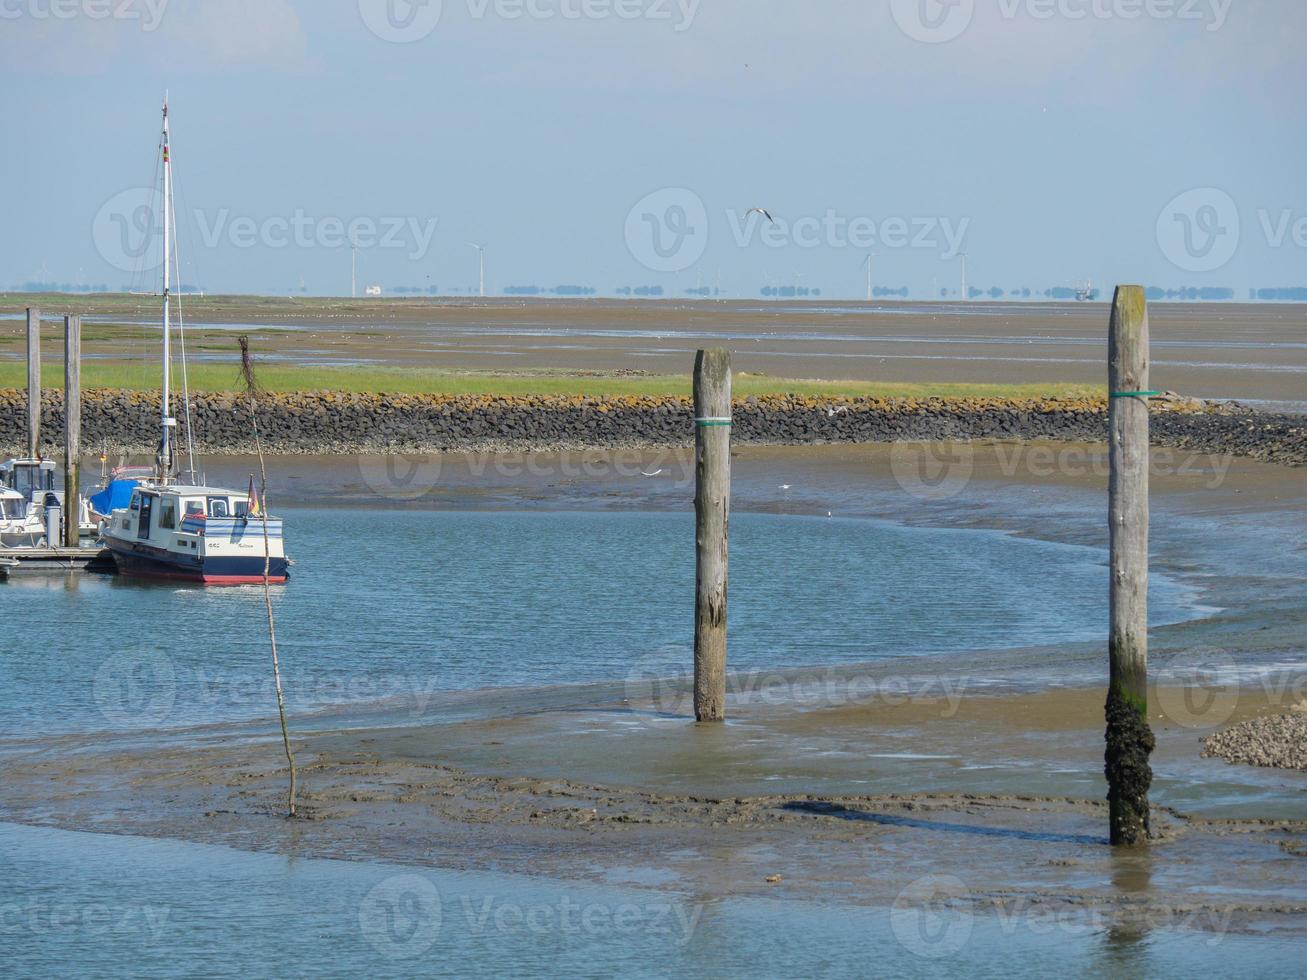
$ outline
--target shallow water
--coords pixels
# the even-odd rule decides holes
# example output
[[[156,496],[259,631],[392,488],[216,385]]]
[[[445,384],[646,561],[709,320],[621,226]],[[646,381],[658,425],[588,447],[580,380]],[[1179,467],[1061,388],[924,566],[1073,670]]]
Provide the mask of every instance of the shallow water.
[[[691,662],[694,573],[692,515],[685,513],[496,513],[287,508],[288,551],[297,561],[290,585],[274,590],[280,651],[291,712],[460,690],[664,676],[667,664]],[[877,520],[745,514],[732,516],[731,663],[734,670],[856,663],[904,655],[947,658],[966,651],[1092,640],[1106,634],[1106,553],[1096,548],[1019,538],[989,530],[908,527]],[[0,663],[0,730],[12,736],[84,730],[151,730],[267,716],[272,699],[262,588],[208,589],[86,576],[12,580],[0,586],[0,615],[12,627]],[[1190,587],[1160,574],[1153,577],[1152,613],[1158,625],[1203,615]]]
[[[1208,931],[1196,920],[1176,918],[1123,928],[1071,910],[1058,916],[1012,909],[1001,915],[979,915],[945,904],[922,905],[934,888],[943,899],[962,883],[954,879],[918,879],[896,909],[874,909],[760,898],[727,900],[613,884],[565,883],[516,875],[454,872],[248,853],[210,845],[97,835],[0,824],[5,886],[0,899],[0,934],[6,975],[261,976],[663,976],[688,974],[728,978],[766,976],[955,975],[1016,977],[1188,975],[1199,971],[1270,977],[1301,975],[1301,947],[1294,941]]]

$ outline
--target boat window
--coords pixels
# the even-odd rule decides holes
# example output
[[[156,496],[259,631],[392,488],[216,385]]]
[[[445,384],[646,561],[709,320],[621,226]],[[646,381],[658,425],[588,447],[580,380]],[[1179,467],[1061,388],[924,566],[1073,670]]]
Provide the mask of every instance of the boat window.
[[[246,500],[236,500],[233,505],[235,516],[239,518],[246,518],[249,514],[249,502]]]
[[[186,517],[197,516],[203,516],[205,512],[204,502],[200,500],[187,500],[185,504],[185,513]]]
[[[219,518],[224,518],[229,516],[228,502],[226,497],[208,497],[208,513],[210,517]]]
[[[139,511],[141,499],[141,495],[138,493],[133,493],[130,504],[130,510],[135,511]]]
[[[159,527],[168,530],[175,529],[177,524],[177,502],[175,498],[163,498],[160,503],[160,508]]]

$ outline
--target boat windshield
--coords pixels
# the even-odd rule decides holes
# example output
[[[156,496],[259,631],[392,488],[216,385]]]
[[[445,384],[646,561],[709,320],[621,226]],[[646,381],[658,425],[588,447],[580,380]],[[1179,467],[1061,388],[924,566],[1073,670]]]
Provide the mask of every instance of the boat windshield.
[[[6,476],[5,481],[6,485],[27,497],[39,492],[54,491],[54,475],[52,470],[46,469],[33,465],[16,465]]]
[[[26,501],[15,499],[0,499],[0,519],[9,520],[15,520],[20,519],[25,516],[26,508]]]

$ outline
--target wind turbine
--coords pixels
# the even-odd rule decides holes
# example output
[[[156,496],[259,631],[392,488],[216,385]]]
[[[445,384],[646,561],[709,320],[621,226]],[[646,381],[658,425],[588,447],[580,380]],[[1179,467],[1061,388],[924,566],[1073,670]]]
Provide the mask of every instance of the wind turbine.
[[[485,254],[486,246],[471,242],[467,242],[469,246],[477,250],[479,257],[479,268],[480,272],[479,281],[479,296],[485,298]]]
[[[357,298],[357,291],[356,287],[357,279],[357,259],[358,247],[356,243],[351,240],[351,299]]]
[[[873,260],[877,253],[871,252],[866,258],[864,263],[867,271],[867,292],[866,297],[869,304],[873,299],[873,286],[872,271]]]
[[[961,267],[961,299],[968,302],[969,296],[967,282],[967,253],[960,253]]]

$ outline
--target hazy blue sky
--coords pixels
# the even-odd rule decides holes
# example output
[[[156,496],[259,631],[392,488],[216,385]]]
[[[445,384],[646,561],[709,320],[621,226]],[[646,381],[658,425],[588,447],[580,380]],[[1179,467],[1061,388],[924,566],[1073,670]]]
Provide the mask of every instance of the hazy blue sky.
[[[152,182],[162,91],[171,90],[185,280],[213,291],[349,293],[348,226],[360,240],[360,281],[469,290],[477,281],[472,241],[487,243],[488,289],[577,282],[609,295],[622,286],[659,285],[674,293],[700,283],[750,297],[768,282],[821,288],[827,296],[860,296],[870,250],[877,284],[911,287],[917,297],[958,284],[960,250],[968,253],[970,283],[1004,288],[1128,280],[1170,287],[1307,285],[1307,57],[1307,5],[1297,0],[590,0],[142,0],[0,0],[0,68],[4,83],[0,287],[35,280],[121,285],[156,277],[134,273],[138,189]],[[778,223],[744,213],[765,206]]]

